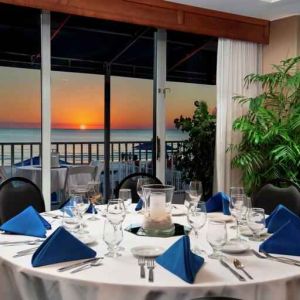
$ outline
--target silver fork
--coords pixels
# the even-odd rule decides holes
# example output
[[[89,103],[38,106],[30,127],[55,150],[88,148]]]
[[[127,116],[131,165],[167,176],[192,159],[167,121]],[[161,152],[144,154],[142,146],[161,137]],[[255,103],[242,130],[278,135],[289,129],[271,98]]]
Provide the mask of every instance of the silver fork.
[[[154,259],[151,259],[147,260],[147,267],[149,271],[149,276],[148,278],[149,282],[153,282],[154,280],[154,273],[153,271],[155,267],[155,263]]]
[[[138,260],[138,264],[140,267],[140,278],[145,278],[145,258],[143,257],[139,257]]]
[[[263,251],[262,253],[268,257],[271,258],[279,260],[281,260],[294,263],[297,264],[299,264],[300,266],[300,262],[299,260],[295,260],[287,257],[278,256],[274,256],[268,253]]]
[[[267,259],[283,263],[291,265],[300,266],[300,263],[298,262],[293,261],[291,260],[283,259],[272,256],[268,256],[265,254],[258,253],[258,252],[253,249],[252,248],[252,253],[259,258],[263,259]]]

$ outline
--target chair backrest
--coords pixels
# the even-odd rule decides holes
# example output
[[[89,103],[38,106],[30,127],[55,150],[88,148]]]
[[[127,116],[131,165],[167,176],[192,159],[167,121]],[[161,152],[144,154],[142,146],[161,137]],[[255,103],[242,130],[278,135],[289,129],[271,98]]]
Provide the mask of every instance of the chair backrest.
[[[45,212],[45,206],[43,196],[39,188],[31,181],[26,178],[20,177],[12,177],[0,184],[0,224],[10,219],[22,211],[26,208],[31,205],[39,212]]]
[[[141,178],[149,178],[150,182],[150,183],[157,184],[162,184],[162,182],[156,177],[150,174],[144,173],[133,173],[124,178],[120,183],[117,188],[116,192],[116,196],[118,197],[120,188],[121,189],[126,188],[131,190],[132,198],[132,202],[134,203],[138,202],[139,198],[136,188],[138,179]]]
[[[300,189],[292,182],[288,180],[282,179],[277,179],[268,182],[261,187],[258,191],[253,194],[252,199],[252,206],[264,208],[266,214],[270,214],[274,210],[279,203],[284,205],[296,214],[300,216]]]
[[[75,186],[85,186],[87,187],[89,182],[91,181],[95,181],[96,176],[97,172],[97,166],[81,165],[77,166],[69,166],[67,170],[64,188],[64,192],[65,198],[67,198],[72,188],[73,189],[77,187]]]
[[[8,179],[8,175],[7,174],[4,166],[0,166],[0,183],[1,183],[6,180]]]

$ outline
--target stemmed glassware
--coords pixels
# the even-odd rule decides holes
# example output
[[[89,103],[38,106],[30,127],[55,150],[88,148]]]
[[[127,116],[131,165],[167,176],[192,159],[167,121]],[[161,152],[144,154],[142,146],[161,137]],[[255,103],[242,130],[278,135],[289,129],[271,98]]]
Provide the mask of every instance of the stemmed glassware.
[[[226,223],[224,222],[220,222],[208,221],[207,234],[207,240],[213,249],[213,253],[209,255],[209,258],[215,259],[219,259],[222,257],[221,248],[226,244],[227,240],[227,232]]]
[[[149,178],[141,177],[142,178],[138,178],[136,189],[138,195],[141,200],[142,198],[143,204],[143,209],[145,205],[145,199],[143,197],[143,190],[142,188],[144,185],[151,184],[151,180]]]
[[[248,226],[252,232],[253,233],[253,237],[251,238],[250,239],[254,241],[260,241],[262,240],[260,236],[263,231],[264,230],[266,225],[265,220],[265,213],[264,209],[260,208],[253,208],[251,209],[250,209],[247,215],[247,222]]]
[[[200,243],[199,238],[199,232],[201,228],[205,225],[207,219],[207,215],[205,202],[200,201],[196,204],[191,204],[188,210],[187,216],[187,220],[189,224],[192,228],[194,232],[195,236],[195,241],[194,246],[192,250],[195,254],[200,255],[206,255],[206,252],[202,249],[199,248],[198,244]]]
[[[118,251],[123,250],[119,245],[123,238],[123,233],[122,224],[124,220],[126,215],[126,211],[123,199],[113,199],[108,202],[107,206],[106,219],[103,234],[103,239],[108,246],[108,250],[109,252],[105,255],[110,257],[114,257],[122,255]]]
[[[130,208],[130,206],[132,203],[132,199],[131,190],[129,189],[120,189],[119,192],[119,198],[123,200],[125,207],[127,212],[129,212]]]
[[[83,225],[83,216],[85,212],[86,212],[88,208],[90,203],[88,197],[85,195],[80,193],[76,194],[75,192],[75,194],[71,196],[72,201],[74,204],[74,212],[77,217],[78,217],[79,221],[79,229],[77,233],[75,234],[82,235],[86,233],[88,233],[84,230]]]
[[[200,200],[203,192],[202,183],[201,181],[191,181],[189,185],[189,190],[188,190],[190,206],[192,203],[192,205],[197,204]]]
[[[230,190],[230,198],[229,209],[231,214],[236,220],[236,237],[230,240],[231,243],[242,243],[244,240],[241,239],[240,232],[240,223],[243,213],[245,209],[246,203],[247,198],[242,187],[231,187]]]
[[[92,207],[92,215],[88,220],[92,221],[96,221],[100,219],[96,216],[96,210],[95,206],[96,204],[100,204],[101,200],[100,187],[100,182],[92,181],[88,183],[88,190],[87,194],[91,205]]]

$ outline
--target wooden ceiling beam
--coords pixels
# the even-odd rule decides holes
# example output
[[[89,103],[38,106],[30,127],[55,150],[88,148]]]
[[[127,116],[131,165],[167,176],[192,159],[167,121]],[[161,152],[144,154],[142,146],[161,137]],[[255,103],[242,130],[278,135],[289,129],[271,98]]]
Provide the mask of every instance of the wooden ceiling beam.
[[[159,0],[60,0],[0,0],[0,2],[14,5],[30,7],[52,11],[109,20],[131,23],[141,25],[193,33],[197,34],[241,40],[262,43],[269,43],[269,21],[200,8]]]

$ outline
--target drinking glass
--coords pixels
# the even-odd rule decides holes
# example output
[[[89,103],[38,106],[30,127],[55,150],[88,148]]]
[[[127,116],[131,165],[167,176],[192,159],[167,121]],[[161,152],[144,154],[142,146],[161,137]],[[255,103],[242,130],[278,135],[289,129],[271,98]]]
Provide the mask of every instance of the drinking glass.
[[[78,231],[79,227],[79,220],[76,213],[76,204],[71,197],[68,202],[68,206],[63,208],[63,212],[62,225],[64,228],[70,232],[74,232]]]
[[[151,180],[149,178],[145,178],[141,177],[142,178],[138,178],[136,190],[137,190],[137,193],[142,200],[143,198],[143,191],[142,189],[143,185],[151,184]]]
[[[118,252],[119,248],[119,245],[121,242],[123,238],[123,234],[122,225],[120,224],[117,225],[112,223],[107,219],[106,219],[104,224],[103,235],[103,239],[104,241],[107,245],[108,251],[109,252],[104,255],[110,257],[115,257],[120,256],[122,255]]]
[[[227,232],[226,223],[224,222],[220,222],[208,221],[207,233],[206,237],[208,242],[213,249],[213,253],[209,255],[209,258],[215,259],[219,259],[223,256],[220,250],[226,244],[227,240]]]
[[[127,212],[131,211],[130,210],[130,206],[132,203],[132,199],[131,190],[129,189],[120,189],[119,192],[119,198],[123,200],[124,202],[125,207]]]
[[[187,216],[187,220],[189,224],[192,228],[194,232],[195,236],[195,242],[194,246],[192,250],[195,254],[200,255],[206,255],[206,252],[202,249],[199,248],[198,244],[200,243],[199,238],[199,232],[201,228],[205,225],[207,219],[207,215],[205,202],[201,201],[196,204],[191,204],[188,210]]]
[[[126,211],[124,203],[125,202],[121,199],[113,199],[108,201],[107,208],[106,217],[112,224],[117,225],[121,225],[124,220],[126,215]]]
[[[95,205],[101,203],[100,184],[100,182],[92,181],[88,183],[88,190],[87,194],[90,202],[90,204],[92,207],[92,215],[88,220],[92,221],[96,221],[100,219],[96,216],[96,209]]]
[[[81,235],[87,233],[84,229],[83,226],[83,216],[84,214],[87,210],[89,206],[89,198],[82,194],[75,194],[71,196],[71,198],[74,203],[75,209],[74,207],[74,212],[77,217],[78,217],[79,221],[79,229],[77,233],[79,235]]]
[[[229,209],[231,214],[236,220],[236,237],[230,240],[230,242],[239,243],[243,242],[240,235],[240,223],[242,216],[242,214],[245,209],[246,196],[244,193],[244,189],[241,187],[231,187],[230,190],[230,198]]]
[[[250,197],[246,197],[246,195],[244,201],[244,206],[242,208],[242,214],[240,224],[243,225],[247,226],[247,215],[250,210],[252,207],[252,202]]]
[[[266,225],[265,220],[265,213],[264,209],[260,208],[254,208],[250,209],[247,215],[247,222],[248,226],[252,232],[253,234],[253,238],[251,238],[251,240],[256,241],[260,241],[262,240],[260,236],[260,235],[263,231],[264,230]]]
[[[203,191],[202,185],[201,181],[191,181],[189,185],[189,194],[190,204],[196,204],[200,201]]]

